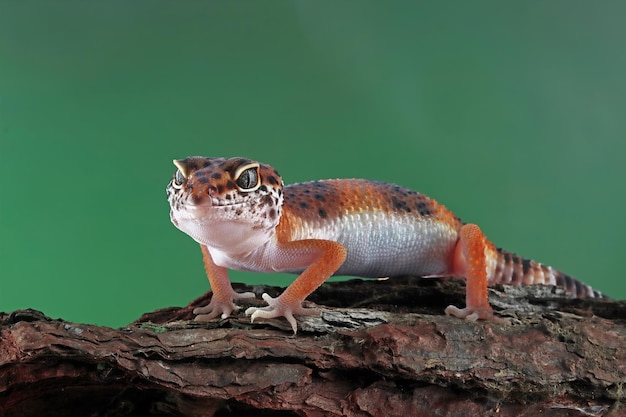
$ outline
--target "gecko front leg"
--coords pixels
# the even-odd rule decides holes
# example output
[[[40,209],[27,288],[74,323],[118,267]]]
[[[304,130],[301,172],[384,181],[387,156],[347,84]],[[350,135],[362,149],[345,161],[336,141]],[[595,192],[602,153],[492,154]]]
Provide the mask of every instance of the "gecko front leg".
[[[278,297],[274,298],[266,294],[261,295],[269,306],[260,308],[251,307],[246,310],[246,315],[251,315],[252,322],[257,318],[268,318],[285,317],[292,327],[294,335],[297,331],[297,323],[293,315],[314,315],[319,314],[319,310],[314,308],[305,308],[301,306],[304,299],[330,277],[345,261],[347,254],[346,248],[337,242],[327,240],[310,239],[304,240],[280,243],[277,246],[275,256],[277,269],[281,270],[293,268],[306,267],[300,276]]]
[[[228,277],[227,269],[219,266],[214,263],[208,249],[205,245],[200,245],[202,251],[205,270],[209,280],[213,294],[210,303],[203,307],[194,308],[193,313],[196,315],[195,320],[200,321],[207,321],[215,318],[219,316],[223,319],[229,317],[232,312],[240,308],[234,304],[234,300],[246,298],[254,298],[255,294],[251,292],[242,293],[238,293],[234,291]]]

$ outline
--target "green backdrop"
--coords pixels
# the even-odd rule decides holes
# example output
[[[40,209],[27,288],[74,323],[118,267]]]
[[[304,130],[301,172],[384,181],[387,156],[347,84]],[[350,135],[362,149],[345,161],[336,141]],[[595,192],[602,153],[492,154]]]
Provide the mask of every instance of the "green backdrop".
[[[0,1],[0,311],[31,307],[57,318],[116,326],[124,325],[148,310],[186,303],[208,289],[197,244],[170,224],[164,188],[174,170],[170,160],[190,155],[245,156],[275,165],[287,183],[320,178],[361,177],[399,183],[430,195],[454,210],[464,221],[478,223],[496,245],[552,265],[591,284],[615,298],[626,298],[621,259],[625,251],[626,49],[625,2],[552,1],[496,2],[148,1]],[[232,272],[234,281],[287,284],[294,276]]]

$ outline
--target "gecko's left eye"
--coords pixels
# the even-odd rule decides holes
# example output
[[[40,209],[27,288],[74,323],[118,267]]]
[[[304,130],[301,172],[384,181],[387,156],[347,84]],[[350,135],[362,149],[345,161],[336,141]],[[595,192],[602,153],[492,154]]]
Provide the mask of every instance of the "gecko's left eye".
[[[250,192],[256,190],[260,185],[259,164],[255,163],[253,164],[245,165],[237,170],[235,177],[235,182],[238,187],[240,191]]]
[[[181,189],[183,184],[186,179],[182,172],[181,172],[179,168],[175,173],[174,176],[172,183],[173,187],[177,189]]]

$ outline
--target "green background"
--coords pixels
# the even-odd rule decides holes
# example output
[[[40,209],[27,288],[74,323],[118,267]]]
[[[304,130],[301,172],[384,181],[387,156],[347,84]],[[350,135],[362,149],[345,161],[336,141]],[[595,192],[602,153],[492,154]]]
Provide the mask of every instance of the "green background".
[[[625,192],[626,104],[625,2],[553,1],[496,2],[146,1],[0,1],[0,311],[31,307],[68,320],[120,326],[155,308],[185,304],[208,289],[197,244],[170,224],[164,188],[173,172],[172,159],[192,155],[249,157],[274,165],[288,183],[321,178],[362,177],[398,183],[430,195],[456,212],[465,221],[479,224],[496,245],[552,265],[587,282],[617,299],[626,297],[621,261],[626,248]],[[288,284],[293,276],[232,272],[233,281]]]

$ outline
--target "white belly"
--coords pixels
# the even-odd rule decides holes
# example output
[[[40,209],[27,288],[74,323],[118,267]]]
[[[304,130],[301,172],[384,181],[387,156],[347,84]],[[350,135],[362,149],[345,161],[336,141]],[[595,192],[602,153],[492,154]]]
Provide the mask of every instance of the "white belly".
[[[416,275],[436,275],[448,272],[451,255],[458,237],[456,230],[440,221],[435,221],[425,218],[418,219],[409,215],[370,212],[351,214],[331,222],[319,222],[315,224],[305,225],[297,232],[296,239],[325,239],[337,241],[348,249],[347,259],[334,275],[350,275],[368,277],[394,276],[407,274]]]

